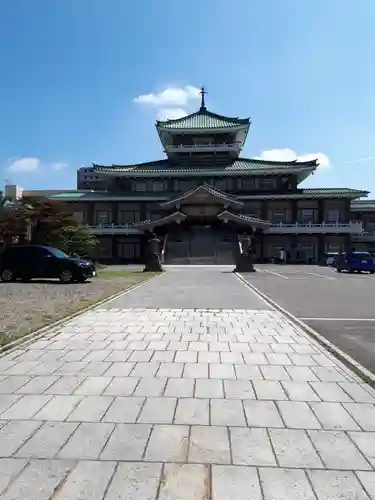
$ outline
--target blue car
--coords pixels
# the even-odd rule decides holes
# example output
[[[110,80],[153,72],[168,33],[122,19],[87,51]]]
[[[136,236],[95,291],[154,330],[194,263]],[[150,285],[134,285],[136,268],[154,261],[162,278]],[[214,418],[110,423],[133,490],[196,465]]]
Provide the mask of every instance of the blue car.
[[[335,263],[335,265],[337,272],[346,271],[350,273],[357,272],[367,271],[371,274],[375,274],[375,257],[371,253],[367,252],[357,252],[353,251],[353,252],[344,253],[337,256]]]

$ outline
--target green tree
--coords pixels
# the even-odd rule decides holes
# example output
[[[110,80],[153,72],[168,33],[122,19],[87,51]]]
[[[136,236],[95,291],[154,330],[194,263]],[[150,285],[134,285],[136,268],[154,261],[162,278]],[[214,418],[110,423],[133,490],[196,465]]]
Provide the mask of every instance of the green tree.
[[[88,226],[77,224],[75,225],[69,225],[62,227],[58,234],[50,244],[59,248],[68,254],[73,256],[91,259],[95,258],[95,252],[98,242],[97,238],[91,234]]]
[[[95,237],[91,234],[88,227],[77,223],[69,206],[63,203],[42,198],[28,198],[16,202],[0,201],[0,238],[3,248],[12,243],[28,240],[33,244],[50,245],[59,248],[69,254],[75,254],[84,257],[93,257],[97,241]]]

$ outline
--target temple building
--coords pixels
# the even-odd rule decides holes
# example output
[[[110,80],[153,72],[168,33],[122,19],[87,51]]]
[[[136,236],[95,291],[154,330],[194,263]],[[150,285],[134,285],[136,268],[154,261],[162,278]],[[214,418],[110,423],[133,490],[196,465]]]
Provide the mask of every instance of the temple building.
[[[77,173],[77,191],[39,192],[45,196],[71,203],[76,219],[89,225],[100,241],[98,256],[103,262],[122,263],[143,262],[146,236],[150,231],[157,233],[162,243],[162,258],[165,264],[229,264],[234,262],[239,236],[244,233],[253,234],[255,261],[264,262],[271,261],[283,251],[288,262],[316,263],[321,261],[325,253],[345,251],[357,246],[365,248],[375,244],[375,200],[363,200],[368,191],[345,188],[301,188],[300,184],[318,169],[318,161],[266,161],[240,156],[251,125],[250,119],[224,116],[209,111],[206,107],[204,88],[201,92],[201,105],[197,112],[179,119],[156,122],[156,127],[166,158],[151,162],[126,165],[97,165],[80,168]],[[24,191],[24,196],[37,193]]]

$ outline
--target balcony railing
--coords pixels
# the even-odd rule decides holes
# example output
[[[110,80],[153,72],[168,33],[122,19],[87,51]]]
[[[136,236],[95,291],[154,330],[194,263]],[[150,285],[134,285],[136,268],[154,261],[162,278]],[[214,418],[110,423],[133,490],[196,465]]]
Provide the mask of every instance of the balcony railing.
[[[133,224],[128,223],[124,224],[117,225],[113,224],[105,224],[89,225],[91,233],[105,235],[105,234],[109,235],[114,234],[112,235],[119,234],[139,234],[141,231],[137,228],[133,228]]]
[[[330,233],[337,234],[351,234],[364,241],[372,241],[371,238],[375,239],[375,231],[370,231],[364,232],[362,222],[350,222],[348,223],[325,223],[317,224],[309,223],[305,224],[299,223],[290,224],[284,223],[280,223],[272,224],[267,230],[268,233],[279,234],[326,234]],[[138,234],[142,232],[141,230],[130,223],[117,225],[113,224],[104,224],[90,225],[90,229],[93,234],[107,235],[134,234]]]
[[[310,234],[334,233],[336,234],[340,233],[349,234],[363,234],[363,227],[362,222],[354,221],[356,222],[342,223],[330,223],[324,222],[319,224],[309,223],[306,224],[300,223],[289,224],[285,223],[280,223],[272,224],[268,230],[269,233]]]
[[[215,144],[217,143],[199,144],[190,144],[166,145],[164,149],[168,152],[193,152],[216,151],[235,151],[237,152],[241,150],[241,142],[237,141],[235,142],[229,143],[225,143],[227,142]]]

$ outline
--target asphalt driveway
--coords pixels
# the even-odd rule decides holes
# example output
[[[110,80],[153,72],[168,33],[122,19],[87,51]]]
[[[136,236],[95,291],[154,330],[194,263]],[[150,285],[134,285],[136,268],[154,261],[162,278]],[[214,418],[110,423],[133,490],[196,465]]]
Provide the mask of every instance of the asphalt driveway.
[[[367,274],[338,274],[331,268],[315,266],[296,266],[266,265],[257,267],[258,273],[244,275],[246,280],[281,306],[303,321],[371,371],[375,372],[375,277]]]

